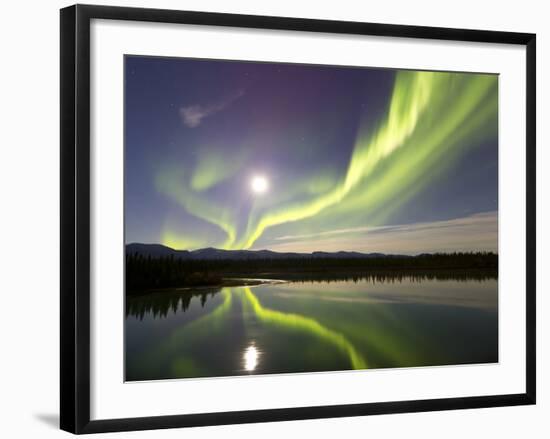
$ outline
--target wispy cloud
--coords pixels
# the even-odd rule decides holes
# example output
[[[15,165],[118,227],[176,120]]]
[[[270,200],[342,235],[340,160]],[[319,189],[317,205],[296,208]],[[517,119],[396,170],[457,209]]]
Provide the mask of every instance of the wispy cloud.
[[[461,218],[439,221],[376,227],[362,227],[339,229],[312,234],[298,235],[287,235],[275,238],[275,243],[268,248],[278,251],[338,251],[343,250],[352,251],[415,254],[425,252],[476,251],[498,251],[498,213],[494,211],[481,213]]]
[[[180,108],[180,117],[185,125],[190,128],[194,128],[200,125],[204,119],[222,110],[239,98],[244,95],[244,90],[238,90],[232,94],[212,104],[205,105],[195,104],[183,107]]]

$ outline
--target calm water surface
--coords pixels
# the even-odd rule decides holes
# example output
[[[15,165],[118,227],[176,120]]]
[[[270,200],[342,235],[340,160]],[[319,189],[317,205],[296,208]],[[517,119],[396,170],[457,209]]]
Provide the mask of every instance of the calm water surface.
[[[127,300],[126,319],[126,380],[141,380],[279,373],[285,373],[498,362],[497,280],[420,280],[405,277],[398,281],[375,282],[371,280],[266,284],[250,287],[234,287],[215,290],[173,291],[157,292]]]

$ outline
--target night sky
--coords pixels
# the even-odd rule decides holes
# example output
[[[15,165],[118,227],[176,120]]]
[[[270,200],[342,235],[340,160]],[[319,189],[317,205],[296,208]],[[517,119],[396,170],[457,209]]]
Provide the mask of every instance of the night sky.
[[[125,242],[160,243],[178,249],[216,248],[235,249],[267,249],[298,252],[350,250],[368,252],[415,254],[424,252],[486,250],[497,251],[498,161],[498,76],[490,75],[345,67],[126,56],[125,65]]]

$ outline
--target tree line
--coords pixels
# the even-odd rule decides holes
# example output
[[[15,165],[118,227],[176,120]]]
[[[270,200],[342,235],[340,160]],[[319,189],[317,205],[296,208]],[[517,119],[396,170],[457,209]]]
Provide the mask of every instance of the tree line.
[[[153,257],[135,253],[126,255],[126,290],[129,294],[151,289],[204,286],[220,286],[225,277],[244,277],[277,278],[295,280],[335,279],[369,274],[375,271],[386,271],[405,276],[411,270],[424,271],[439,270],[452,277],[462,276],[471,277],[488,276],[495,277],[498,269],[498,255],[492,252],[456,252],[446,253],[423,254],[415,256],[397,256],[393,255],[374,257],[326,257],[312,256],[265,258],[221,259],[210,259],[206,260],[177,258],[172,255],[164,257]],[[478,274],[483,270],[486,274]]]

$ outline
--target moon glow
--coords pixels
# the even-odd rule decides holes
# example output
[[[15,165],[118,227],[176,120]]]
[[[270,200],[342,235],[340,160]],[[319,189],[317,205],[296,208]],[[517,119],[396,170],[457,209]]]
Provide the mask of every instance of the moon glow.
[[[254,193],[259,194],[265,193],[268,190],[269,186],[268,179],[267,181],[266,177],[259,175],[255,175],[251,180],[251,188]]]

